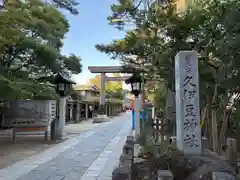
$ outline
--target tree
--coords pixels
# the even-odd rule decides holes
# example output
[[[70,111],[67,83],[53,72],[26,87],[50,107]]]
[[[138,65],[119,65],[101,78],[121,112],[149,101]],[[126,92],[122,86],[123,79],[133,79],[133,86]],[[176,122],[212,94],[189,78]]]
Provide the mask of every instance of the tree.
[[[239,20],[240,10],[240,3],[236,0],[218,1],[220,0],[206,1],[202,1],[197,5],[192,7],[184,14],[179,15],[174,9],[174,6],[169,2],[163,6],[154,4],[148,4],[148,9],[144,9],[136,1],[122,0],[118,4],[112,6],[113,15],[109,19],[112,25],[116,26],[120,29],[122,29],[131,23],[135,23],[135,28],[127,33],[124,39],[116,40],[107,45],[96,45],[97,49],[108,54],[113,58],[120,58],[125,64],[149,64],[145,67],[148,72],[146,78],[160,82],[160,78],[164,78],[167,83],[168,87],[174,91],[174,58],[178,51],[183,50],[197,50],[199,58],[200,82],[201,118],[205,120],[205,135],[210,138],[217,137],[213,141],[214,150],[219,151],[224,143],[228,130],[228,125],[233,121],[239,99],[239,69],[240,65],[238,60],[239,56],[240,30]],[[126,55],[137,55],[137,59],[129,59]],[[218,130],[220,133],[218,139]]]
[[[108,94],[113,97],[120,98],[122,99],[123,97],[123,95],[122,82],[107,81],[105,85],[105,89]],[[89,79],[88,84],[94,85],[98,87],[100,90],[101,76],[102,75],[98,75],[93,78]],[[115,77],[119,77],[121,75],[117,74],[114,74]]]
[[[73,54],[69,55],[71,56],[61,56],[62,60],[63,58],[63,63],[65,64],[66,70],[70,70],[72,74],[73,73],[76,74],[81,73],[82,69],[82,65],[80,64],[81,60],[81,57],[79,57]]]
[[[31,1],[15,1],[9,2],[6,6],[6,10],[0,12],[1,19],[0,20],[0,26],[1,30],[0,35],[0,76],[1,74],[0,83],[6,85],[1,88],[4,99],[15,98],[13,97],[4,95],[15,95],[17,90],[20,99],[21,98],[26,97],[33,98],[39,95],[35,94],[42,91],[35,92],[37,93],[32,93],[33,88],[29,87],[39,82],[39,88],[42,84],[42,89],[46,89],[47,86],[51,91],[52,89],[51,85],[42,79],[48,79],[58,72],[65,71],[72,73],[80,73],[81,71],[80,58],[74,55],[68,57],[60,55],[60,51],[63,44],[62,41],[69,28],[69,24],[65,17],[54,7],[50,4],[44,3],[38,0],[33,0]],[[26,88],[25,84],[29,84]],[[16,82],[23,82],[21,84]],[[39,79],[41,79],[41,85]]]
[[[114,92],[121,91],[122,89],[122,82],[119,82],[110,81],[106,82],[105,86],[105,90],[108,92]],[[101,75],[96,75],[95,77],[91,78],[88,80],[88,84],[94,85],[98,87],[100,90],[101,83],[100,85],[101,81]],[[117,76],[118,78],[118,74],[114,74],[116,78]]]
[[[97,75],[94,77],[89,79],[87,83],[87,84],[91,85],[95,85],[96,87],[100,89],[101,83],[101,75]]]
[[[77,15],[79,12],[77,8],[77,6],[80,4],[75,0],[49,0],[45,2],[50,3],[56,7],[59,8],[65,9],[71,12],[72,14]],[[6,7],[11,3],[13,2],[11,1],[4,1],[4,8]],[[19,0],[16,1],[19,2]]]
[[[58,7],[63,8],[68,10],[73,14],[75,15],[78,14],[77,5],[79,5],[79,3],[75,0],[52,0],[53,3]]]
[[[107,81],[106,87],[106,91],[110,93],[115,93],[122,92],[122,82],[116,81],[109,81],[108,83]],[[119,73],[115,73],[114,72],[113,77],[120,77],[120,74]]]

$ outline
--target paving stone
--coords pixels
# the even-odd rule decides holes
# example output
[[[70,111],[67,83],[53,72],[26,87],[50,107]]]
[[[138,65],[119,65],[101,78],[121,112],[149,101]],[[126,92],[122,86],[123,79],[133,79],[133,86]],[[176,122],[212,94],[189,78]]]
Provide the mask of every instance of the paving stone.
[[[70,171],[72,172],[68,172],[65,176],[63,180],[79,180],[83,174],[83,171],[82,173],[80,172]]]
[[[84,178],[90,177],[94,177],[97,178],[98,177],[100,172],[98,170],[94,171],[96,170],[90,170],[92,171],[87,171],[87,173],[85,173],[82,177],[82,179],[86,180]]]
[[[50,178],[50,176],[49,172],[42,171],[36,170],[34,170],[29,173],[17,179],[18,180],[40,180],[47,179],[49,176]]]
[[[74,166],[72,170],[77,172],[84,173],[87,169],[87,167],[83,167],[82,165],[78,166],[80,165],[76,165],[75,168]]]
[[[64,177],[66,176],[62,176],[56,175],[58,176],[52,176],[45,180],[64,180]]]
[[[127,120],[118,120],[110,122],[106,125],[102,126],[101,125],[96,128],[92,131],[85,133],[81,134],[76,138],[74,140],[70,139],[69,142],[64,142],[63,145],[58,145],[58,149],[54,147],[55,153],[52,149],[46,155],[46,153],[40,158],[33,161],[28,160],[28,172],[25,173],[23,172],[16,174],[9,178],[9,172],[14,169],[10,168],[4,171],[0,172],[0,180],[61,180],[96,180],[99,178],[106,178],[100,180],[106,180],[111,179],[111,172],[117,162],[119,157],[122,150],[122,145],[124,140],[128,134],[128,132],[131,128],[131,117]],[[14,178],[18,176],[20,178]],[[25,165],[20,166],[24,167]],[[8,177],[4,179],[4,177]]]
[[[93,176],[85,176],[84,175],[83,180],[98,180],[98,178]]]
[[[97,180],[112,180],[112,176],[104,176],[102,177],[98,177]]]

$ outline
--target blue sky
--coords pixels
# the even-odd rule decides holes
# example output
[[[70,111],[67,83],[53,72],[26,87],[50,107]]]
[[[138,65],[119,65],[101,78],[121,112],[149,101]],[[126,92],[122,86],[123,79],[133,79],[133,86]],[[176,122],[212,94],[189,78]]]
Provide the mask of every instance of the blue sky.
[[[66,12],[67,17],[71,25],[70,30],[66,37],[64,41],[64,46],[62,52],[67,55],[73,53],[81,57],[82,59],[83,69],[82,73],[78,75],[73,77],[76,82],[81,84],[85,83],[88,78],[95,75],[88,72],[88,66],[118,65],[120,63],[116,60],[113,60],[105,54],[97,51],[95,48],[95,44],[102,43],[106,44],[115,39],[119,39],[124,36],[124,32],[118,30],[112,26],[108,25],[107,17],[111,14],[110,6],[117,1],[115,0],[81,0],[79,7],[80,12],[78,16],[74,16]]]

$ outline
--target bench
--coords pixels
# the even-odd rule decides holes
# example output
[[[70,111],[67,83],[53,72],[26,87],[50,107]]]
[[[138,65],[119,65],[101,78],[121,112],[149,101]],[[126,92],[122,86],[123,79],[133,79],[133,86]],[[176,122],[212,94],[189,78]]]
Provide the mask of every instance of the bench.
[[[43,132],[44,130],[45,134],[45,137],[44,135],[46,142],[48,139],[48,126],[43,126],[41,127],[14,127],[13,130],[13,142],[16,142],[16,136],[18,132],[34,132],[38,131]]]

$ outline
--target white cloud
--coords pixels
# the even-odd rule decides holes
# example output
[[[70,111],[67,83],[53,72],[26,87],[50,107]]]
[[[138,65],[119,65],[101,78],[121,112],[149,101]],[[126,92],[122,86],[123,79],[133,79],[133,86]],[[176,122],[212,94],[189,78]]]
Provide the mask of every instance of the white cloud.
[[[87,75],[82,74],[78,74],[76,75],[72,75],[72,79],[78,84],[84,85],[85,84],[86,84],[89,78],[89,76]]]
[[[123,89],[127,90],[131,90],[131,88],[130,83],[128,86],[127,84],[123,82],[122,87]]]

